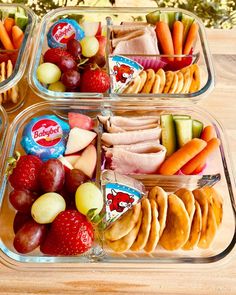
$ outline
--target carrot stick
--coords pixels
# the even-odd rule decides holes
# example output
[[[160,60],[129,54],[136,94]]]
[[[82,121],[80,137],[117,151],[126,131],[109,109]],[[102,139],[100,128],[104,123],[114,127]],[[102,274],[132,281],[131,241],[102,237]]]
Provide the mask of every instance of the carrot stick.
[[[198,24],[195,22],[194,21],[190,28],[188,33],[187,38],[185,42],[183,53],[185,54],[189,54],[192,47],[197,37],[198,29],[199,28]]]
[[[206,141],[207,142],[213,138],[216,137],[216,133],[214,127],[210,125],[205,127],[204,128],[201,134],[200,138]]]
[[[24,34],[22,30],[16,25],[15,24],[12,28],[12,38],[14,46],[17,49],[19,49],[24,38]]]
[[[4,26],[1,20],[0,23],[0,39],[3,45],[6,50],[14,50],[14,47]]]
[[[181,172],[188,175],[193,173],[198,167],[204,163],[204,165],[206,161],[210,154],[212,153],[219,147],[220,143],[219,139],[217,138],[212,138],[207,144],[205,148],[198,154],[185,165],[181,168]]]
[[[182,54],[183,40],[183,36],[184,26],[182,22],[180,21],[175,21],[173,25],[173,29],[172,34],[174,50],[174,54]],[[180,57],[177,57],[176,60],[179,61],[183,58]]]
[[[13,18],[9,18],[9,17],[5,19],[4,22],[4,26],[9,36],[11,36],[12,28],[15,24],[15,20]]]
[[[205,141],[198,138],[195,138],[189,141],[178,150],[175,152],[168,158],[164,162],[161,166],[159,170],[159,173],[163,175],[173,175],[187,163],[205,148],[207,144]]]
[[[174,48],[171,33],[168,24],[162,21],[160,21],[156,23],[156,30],[157,38],[160,43],[163,53],[164,54],[174,55]],[[173,58],[167,58],[171,61],[173,61],[175,59]]]

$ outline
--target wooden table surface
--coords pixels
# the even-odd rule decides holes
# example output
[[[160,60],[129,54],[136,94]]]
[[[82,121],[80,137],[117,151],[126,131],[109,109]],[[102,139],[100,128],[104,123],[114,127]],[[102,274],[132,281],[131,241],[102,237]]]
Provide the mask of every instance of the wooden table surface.
[[[211,270],[206,272],[200,270],[183,272],[179,270],[169,272],[158,270],[153,271],[145,270],[140,270],[138,264],[135,271],[110,270],[106,271],[87,270],[81,271],[62,271],[58,272],[54,270],[48,271],[40,271],[28,272],[12,270],[4,266],[0,266],[0,294],[88,294],[96,292],[100,294],[117,294],[121,293],[148,294],[205,294],[209,295],[226,294],[236,294],[236,256],[225,265],[216,269],[213,265]],[[208,30],[207,33],[216,71],[216,86],[213,92],[199,104],[214,114],[224,126],[226,131],[234,165],[236,168],[236,29],[230,31]],[[36,101],[41,100],[31,93],[28,96]]]

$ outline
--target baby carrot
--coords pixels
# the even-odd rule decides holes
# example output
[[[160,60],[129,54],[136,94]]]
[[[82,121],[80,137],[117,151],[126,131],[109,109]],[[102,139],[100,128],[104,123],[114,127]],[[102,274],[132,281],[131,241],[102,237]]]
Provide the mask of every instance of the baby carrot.
[[[162,50],[163,54],[167,54],[172,55],[174,54],[174,48],[171,33],[168,24],[162,21],[160,21],[156,23],[156,30],[157,38],[160,43]],[[171,58],[172,57],[168,58],[171,62],[172,61],[175,59],[173,57]]]
[[[4,26],[9,36],[11,36],[12,28],[15,24],[15,20],[13,18],[7,17],[9,18],[5,18],[4,22]]]
[[[216,137],[216,133],[214,127],[210,125],[205,127],[204,128],[201,134],[200,138],[206,141],[207,142],[213,138]]]
[[[219,139],[215,138],[212,138],[207,144],[205,148],[198,154],[188,162],[181,168],[181,172],[188,175],[193,173],[199,166],[206,162],[207,159],[211,153],[212,153],[219,147],[220,143]]]
[[[17,49],[19,49],[24,38],[24,34],[22,30],[16,25],[15,24],[12,28],[12,38],[14,46]]]
[[[205,148],[207,144],[205,141],[198,138],[195,138],[189,141],[178,150],[175,152],[168,158],[164,162],[161,166],[159,170],[159,173],[163,175],[173,175],[187,163]]]
[[[14,47],[4,26],[1,20],[0,23],[0,39],[3,45],[6,50],[14,50]]]
[[[173,25],[172,37],[173,41],[174,50],[174,54],[182,54],[183,40],[183,36],[184,26],[182,22],[180,21],[175,21]],[[176,60],[179,61],[183,58],[180,57],[177,57]]]
[[[189,30],[186,41],[185,42],[183,53],[185,54],[189,54],[194,43],[197,37],[198,30],[199,26],[198,25],[196,22],[193,22]]]

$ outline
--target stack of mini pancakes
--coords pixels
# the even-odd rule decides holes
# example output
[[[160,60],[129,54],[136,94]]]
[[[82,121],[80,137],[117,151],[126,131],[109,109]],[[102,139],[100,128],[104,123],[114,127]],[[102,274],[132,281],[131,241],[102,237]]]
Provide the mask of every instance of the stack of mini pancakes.
[[[120,218],[107,228],[104,234],[106,245],[119,254],[128,250],[137,251],[143,250],[149,253],[154,252],[158,244],[167,250],[175,250],[180,249],[187,250],[191,250],[197,247],[203,249],[207,249],[212,243],[218,228],[222,222],[223,210],[223,200],[219,193],[212,187],[206,187],[192,191],[182,188],[173,193],[168,195],[161,187],[156,186],[151,189],[147,197],[142,200],[141,202],[134,206]]]
[[[198,64],[193,64],[178,71],[166,71],[166,72],[162,69],[160,69],[155,73],[153,69],[144,70],[135,78],[131,82],[123,92],[123,94],[139,94],[137,93],[146,94],[156,94],[161,93],[168,94],[182,94],[193,93],[199,90],[201,86],[200,71]]]
[[[0,104],[4,104],[10,102],[14,103],[15,105],[18,101],[19,95],[18,86],[16,85],[10,89],[2,93],[0,93]],[[7,79],[12,75],[13,71],[13,65],[10,59],[6,62],[2,62],[0,65],[0,83]]]

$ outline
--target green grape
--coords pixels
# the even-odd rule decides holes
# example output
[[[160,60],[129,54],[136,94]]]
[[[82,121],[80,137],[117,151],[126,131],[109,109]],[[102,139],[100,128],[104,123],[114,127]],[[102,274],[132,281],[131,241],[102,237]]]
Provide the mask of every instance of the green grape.
[[[61,81],[56,81],[58,82],[55,82],[49,85],[48,89],[52,91],[59,92],[64,92],[66,91],[66,87],[65,86]]]
[[[37,72],[36,72],[38,80],[42,83],[49,84],[55,83],[56,82],[60,80],[61,75],[61,71],[58,66],[52,63],[43,63],[37,68]]]
[[[103,207],[103,197],[102,193],[99,189],[95,184],[91,182],[87,182],[80,185],[77,190],[75,195],[76,207],[79,212],[85,215],[87,214],[90,209],[96,208],[96,210],[94,213],[95,215],[100,213]]]
[[[84,37],[80,42],[82,49],[82,55],[85,57],[90,57],[95,56],[98,51],[99,47],[99,43],[96,37],[92,36],[86,36],[88,37]]]
[[[56,217],[59,213],[65,210],[66,206],[66,204],[64,198],[59,194],[52,192],[48,192],[50,193],[46,193],[38,198],[33,204],[31,210],[31,214],[33,218],[36,222],[40,224],[44,224],[51,223]]]

